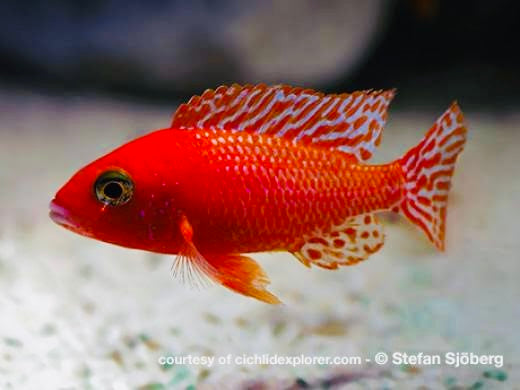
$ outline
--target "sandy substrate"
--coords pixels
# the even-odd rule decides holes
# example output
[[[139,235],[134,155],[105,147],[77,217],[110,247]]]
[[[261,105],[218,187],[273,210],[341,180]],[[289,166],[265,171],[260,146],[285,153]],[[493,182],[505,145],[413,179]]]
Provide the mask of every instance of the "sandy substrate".
[[[118,248],[75,235],[50,222],[47,204],[56,190],[77,168],[137,135],[167,125],[174,107],[153,107],[97,98],[52,98],[30,93],[2,91],[0,97],[0,388],[187,388],[266,386],[275,388],[336,383],[340,388],[455,388],[465,386],[512,389],[520,382],[520,305],[520,242],[518,233],[520,190],[520,114],[465,113],[470,127],[470,140],[457,166],[449,209],[447,251],[439,254],[408,222],[385,219],[387,239],[384,249],[359,266],[332,271],[306,268],[286,254],[255,254],[271,278],[273,291],[284,301],[284,305],[272,307],[216,287],[197,292],[178,284],[170,275],[171,257]],[[362,357],[361,365],[216,365],[209,367],[191,364],[159,365],[160,356],[228,356],[261,354]],[[449,351],[504,355],[504,367],[476,366],[376,365],[373,358],[378,351],[441,354]],[[378,161],[393,159],[417,142],[444,107],[433,113],[391,112]]]

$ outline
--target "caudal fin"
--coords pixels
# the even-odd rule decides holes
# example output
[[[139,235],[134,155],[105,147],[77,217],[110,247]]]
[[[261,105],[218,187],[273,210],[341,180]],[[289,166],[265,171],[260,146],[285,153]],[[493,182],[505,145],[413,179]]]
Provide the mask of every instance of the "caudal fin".
[[[405,216],[425,232],[429,239],[440,250],[444,250],[446,212],[448,196],[455,164],[457,157],[465,146],[467,130],[463,123],[463,114],[455,101],[450,107],[435,123],[418,145],[411,149],[399,160],[405,177],[405,183],[402,200],[399,209]]]

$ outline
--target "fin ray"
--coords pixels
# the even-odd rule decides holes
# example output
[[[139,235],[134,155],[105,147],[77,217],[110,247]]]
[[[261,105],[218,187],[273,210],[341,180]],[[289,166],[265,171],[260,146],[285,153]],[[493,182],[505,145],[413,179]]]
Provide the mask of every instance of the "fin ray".
[[[175,258],[171,268],[172,274],[174,278],[178,279],[181,283],[186,284],[196,289],[200,289],[208,287],[213,284],[217,272],[197,250],[193,245],[187,245]]]

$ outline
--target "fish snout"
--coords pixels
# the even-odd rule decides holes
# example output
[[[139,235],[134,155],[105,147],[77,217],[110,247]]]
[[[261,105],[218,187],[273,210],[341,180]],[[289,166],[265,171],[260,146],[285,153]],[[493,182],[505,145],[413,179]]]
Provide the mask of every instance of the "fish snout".
[[[69,212],[66,208],[57,203],[56,199],[53,199],[49,205],[50,210],[49,215],[52,220],[56,223],[62,226],[70,228],[77,229],[78,225],[72,220]]]

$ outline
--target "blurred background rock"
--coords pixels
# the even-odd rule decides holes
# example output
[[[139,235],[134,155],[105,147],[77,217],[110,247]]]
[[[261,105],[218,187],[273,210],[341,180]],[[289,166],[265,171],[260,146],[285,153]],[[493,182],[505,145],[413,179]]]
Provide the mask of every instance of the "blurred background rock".
[[[520,55],[517,48],[519,3],[507,0],[446,1],[436,0],[347,0],[316,1],[308,0],[262,1],[154,0],[145,2],[133,0],[88,1],[3,0],[0,4],[0,81],[60,90],[106,92],[153,99],[185,98],[206,88],[233,82],[287,83],[337,91],[365,88],[398,87],[402,96],[418,104],[425,104],[438,94],[451,99],[456,97],[468,104],[511,105],[518,101]]]

